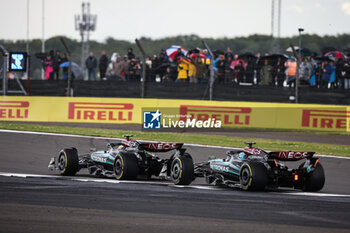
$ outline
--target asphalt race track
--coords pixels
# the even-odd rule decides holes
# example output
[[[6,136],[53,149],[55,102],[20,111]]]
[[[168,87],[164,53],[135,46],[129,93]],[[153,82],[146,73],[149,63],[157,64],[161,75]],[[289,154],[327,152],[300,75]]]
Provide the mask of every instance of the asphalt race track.
[[[275,192],[245,192],[235,189],[208,186],[203,179],[197,179],[194,184],[187,187],[171,185],[171,182],[158,180],[121,182],[114,179],[104,179],[92,177],[83,172],[74,177],[59,177],[57,173],[48,171],[47,166],[51,156],[57,156],[61,148],[75,146],[80,153],[88,153],[91,147],[103,149],[107,143],[114,140],[97,138],[5,132],[1,131],[0,136],[0,232],[159,232],[350,232],[350,159],[321,157],[320,161],[325,168],[326,182],[324,189],[317,193],[307,193],[286,189]],[[187,145],[188,151],[194,158],[195,162],[206,160],[210,154],[223,158],[227,149]]]

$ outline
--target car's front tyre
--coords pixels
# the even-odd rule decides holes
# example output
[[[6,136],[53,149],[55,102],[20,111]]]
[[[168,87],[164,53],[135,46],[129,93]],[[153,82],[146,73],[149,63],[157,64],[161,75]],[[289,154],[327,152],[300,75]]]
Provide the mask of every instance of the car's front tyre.
[[[61,175],[68,176],[74,176],[79,169],[79,162],[78,153],[76,149],[77,148],[66,148],[61,151],[58,158],[58,171],[59,169]]]
[[[171,177],[175,185],[189,185],[194,179],[194,166],[192,157],[188,154],[184,154],[183,156],[177,157],[172,161],[171,166]]]

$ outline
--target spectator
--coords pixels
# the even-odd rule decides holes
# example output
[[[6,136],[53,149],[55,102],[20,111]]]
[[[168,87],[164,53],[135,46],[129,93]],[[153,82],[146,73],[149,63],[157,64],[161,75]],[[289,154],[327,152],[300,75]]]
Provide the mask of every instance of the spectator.
[[[169,65],[166,69],[166,70],[162,78],[162,82],[169,82],[173,81],[171,78],[171,71]]]
[[[235,66],[233,71],[234,75],[234,82],[238,84],[243,82],[244,74],[244,70],[245,72],[243,65],[241,61],[239,61]]]
[[[174,57],[174,61],[173,62],[178,64],[181,60],[181,59],[184,55],[180,47],[179,49],[178,47],[177,52]]]
[[[260,79],[260,73],[261,67],[260,63],[261,53],[259,52],[257,52],[256,56],[257,58],[255,62],[254,71],[254,81],[255,83],[259,83]]]
[[[184,63],[184,58],[180,57],[178,63],[179,63],[178,68],[178,74],[176,82],[186,82],[188,78],[188,74],[187,72],[189,68],[187,63],[185,61]]]
[[[183,59],[183,63],[184,62],[188,65],[189,69],[188,72],[189,82],[192,83],[196,83],[199,81],[196,78],[196,67],[194,63],[195,63],[194,59],[193,57],[189,63],[187,60]]]
[[[265,59],[264,62],[264,64],[261,69],[260,74],[261,79],[260,80],[259,84],[264,85],[273,85],[272,74],[272,67],[269,63],[268,59]]]
[[[114,73],[113,71],[114,75],[113,76],[117,79],[125,81],[124,68],[122,61],[121,62],[121,57],[119,56],[117,56],[116,61],[114,64]]]
[[[207,58],[210,60],[211,58],[210,54],[209,54],[207,49],[205,49],[204,48],[203,53],[206,57]],[[205,63],[204,62],[204,64],[205,64]]]
[[[136,59],[134,58],[132,58],[129,64],[128,71],[128,80],[132,81],[135,80],[135,74],[136,68],[135,70],[136,66],[135,68],[136,64]]]
[[[45,78],[47,80],[51,80],[51,82],[54,78],[54,74],[53,70],[54,72],[53,65],[53,60],[51,59],[51,55],[49,55],[51,54],[47,55],[45,60],[44,61]]]
[[[226,61],[228,57],[231,56],[231,61],[233,57],[233,54],[230,48],[228,47],[226,50],[225,57]]]
[[[312,74],[313,67],[311,63],[305,58],[302,63],[301,63],[299,68],[300,76],[300,84],[305,85],[309,85],[309,81]]]
[[[166,62],[169,62],[169,58],[167,54],[165,49],[161,49],[161,51],[160,55],[163,54],[164,58],[165,61],[166,59]]]
[[[135,58],[135,56],[133,52],[133,49],[131,48],[129,48],[127,54],[128,60],[133,60],[131,59]]]
[[[85,63],[87,70],[88,68],[88,80],[90,80],[92,75],[93,80],[96,80],[97,79],[96,75],[97,61],[96,57],[94,55],[92,51],[91,53],[90,51],[89,56],[86,60],[86,65]]]
[[[60,64],[62,63],[62,59],[60,55],[60,51],[58,50],[57,50],[55,56],[53,58],[53,62],[54,76],[56,80],[59,80],[59,76]]]
[[[349,88],[350,90],[350,62],[349,60],[345,62],[343,67],[344,67],[343,71],[344,83],[344,89],[348,90]]]
[[[296,72],[297,66],[297,62],[296,62],[294,57],[291,57],[285,64],[288,70],[287,80],[287,84],[291,87],[294,85],[296,78]]]
[[[106,52],[104,49],[101,54],[101,56],[99,60],[99,65],[100,75],[100,79],[104,79],[106,77],[106,73],[109,61],[108,56],[107,58]]]
[[[64,80],[68,79],[68,69],[70,68],[66,67],[63,67],[62,70],[62,80]],[[68,59],[65,53],[63,53],[61,59],[61,63],[68,62]]]
[[[129,70],[130,60],[129,62],[128,57],[126,54],[123,58],[123,61],[121,63],[121,68],[122,66],[121,71],[122,69],[121,73],[122,77],[126,78],[125,79],[125,80],[129,80]]]
[[[200,83],[204,82],[207,72],[206,66],[203,62],[203,60],[199,57],[198,56],[195,60],[196,72],[196,78],[199,83]]]
[[[343,87],[343,83],[344,83],[342,72],[344,69],[344,62],[342,58],[341,58],[337,60],[335,64],[335,79],[334,86],[337,87]]]
[[[149,78],[153,81],[157,80],[156,79],[156,76],[158,72],[158,68],[159,66],[158,61],[159,61],[157,56],[158,55],[154,54],[151,59],[152,64],[151,69],[151,73],[150,77],[152,78]]]
[[[285,68],[286,70],[284,63],[283,64],[280,57],[279,57],[275,66],[273,70],[273,78],[276,78],[277,84],[277,86],[283,87],[283,84],[285,80]],[[274,79],[273,81],[275,81]]]
[[[254,72],[255,62],[254,58],[250,57],[249,56],[247,63],[245,75],[247,84],[248,83],[254,83]]]
[[[231,67],[232,61],[232,56],[230,55],[228,55],[225,62],[225,82],[226,84],[231,83],[232,83],[233,79],[233,71]]]
[[[135,74],[135,78],[138,82],[139,81],[141,80],[142,71],[142,67],[141,62],[139,57],[136,57],[135,60],[135,64],[134,68]]]
[[[225,59],[224,55],[219,55],[219,59],[217,63],[216,64],[217,72],[216,76],[217,74],[217,80],[216,78],[217,83],[224,83],[225,79]]]
[[[321,82],[321,87],[323,88],[327,88],[330,81],[331,76],[335,69],[333,63],[334,62],[328,62],[326,61],[324,66],[323,67],[323,72]]]
[[[145,68],[146,72],[146,79],[147,81],[151,81],[151,77],[152,65],[152,61],[150,56],[146,56],[145,60],[146,70]]]

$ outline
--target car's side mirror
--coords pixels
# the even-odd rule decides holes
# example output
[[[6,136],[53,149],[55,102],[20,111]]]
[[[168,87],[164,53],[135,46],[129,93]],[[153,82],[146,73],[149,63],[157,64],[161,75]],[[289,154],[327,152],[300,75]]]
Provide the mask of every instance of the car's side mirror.
[[[208,157],[209,160],[213,160],[217,158],[215,157],[217,156],[211,155]]]
[[[96,152],[98,150],[95,148],[90,148],[90,152]]]

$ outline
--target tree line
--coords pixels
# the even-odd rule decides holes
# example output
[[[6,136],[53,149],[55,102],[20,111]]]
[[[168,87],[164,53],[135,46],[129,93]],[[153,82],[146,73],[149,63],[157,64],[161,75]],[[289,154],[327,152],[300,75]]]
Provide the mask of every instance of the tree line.
[[[147,55],[159,54],[161,49],[165,49],[173,45],[182,45],[185,49],[196,48],[203,48],[202,40],[206,41],[209,47],[213,49],[217,49],[225,51],[228,46],[235,53],[239,54],[247,52],[255,53],[260,52],[263,54],[269,52],[277,52],[275,47],[272,46],[275,44],[275,39],[267,35],[254,34],[246,37],[226,38],[202,38],[196,35],[181,35],[172,37],[168,37],[160,39],[154,39],[143,37],[139,39]],[[333,36],[321,36],[313,34],[302,35],[302,47],[306,48],[322,56],[322,50],[326,47],[332,47],[341,51],[349,51],[350,45],[350,34],[341,34]],[[109,57],[115,52],[122,56],[127,53],[128,48],[133,48],[134,52],[136,56],[141,56],[141,52],[138,49],[134,41],[119,40],[109,37],[104,42],[90,41],[90,50],[99,58],[101,51],[105,49]],[[41,52],[41,39],[34,39],[29,42],[29,50],[31,57],[31,77],[38,80],[40,77],[41,61],[35,57],[35,54]],[[81,45],[80,41],[63,37],[72,54],[72,60],[80,65]],[[0,40],[0,43],[9,51],[26,51],[26,40],[21,40],[14,41],[8,40]],[[46,52],[59,50],[64,53],[64,48],[60,40],[60,36],[48,38],[45,42]],[[299,40],[299,36],[280,38],[280,53],[285,53],[285,50],[292,44],[297,47]]]

